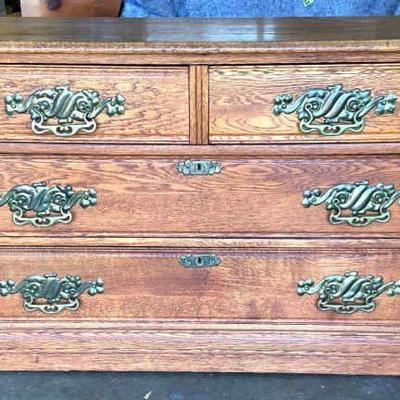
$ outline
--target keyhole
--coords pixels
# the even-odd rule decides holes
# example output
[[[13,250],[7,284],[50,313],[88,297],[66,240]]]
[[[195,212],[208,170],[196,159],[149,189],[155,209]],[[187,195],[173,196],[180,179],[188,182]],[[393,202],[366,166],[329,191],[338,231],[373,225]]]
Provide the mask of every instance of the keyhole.
[[[203,164],[199,163],[196,165],[197,172],[201,173],[202,171],[203,173],[204,168]]]
[[[198,267],[204,266],[203,265],[203,261],[202,257],[197,257],[196,263]]]

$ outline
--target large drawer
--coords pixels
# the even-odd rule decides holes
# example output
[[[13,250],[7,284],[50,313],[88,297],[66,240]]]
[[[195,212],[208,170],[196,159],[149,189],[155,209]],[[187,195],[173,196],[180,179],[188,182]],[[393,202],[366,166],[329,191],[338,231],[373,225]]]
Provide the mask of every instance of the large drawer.
[[[0,140],[27,141],[101,142],[189,143],[188,69],[183,67],[154,67],[148,68],[61,66],[48,67],[42,66],[0,66],[0,99],[6,103],[0,114]]]
[[[18,290],[10,293],[2,281],[0,291],[5,297],[0,297],[0,317],[37,318],[85,318],[110,319],[114,318],[163,319],[197,318],[243,320],[348,320],[357,319],[397,321],[400,317],[399,294],[400,283],[393,283],[400,278],[398,267],[400,250],[325,250],[303,251],[299,248],[290,251],[256,250],[191,249],[184,248],[175,250],[155,250],[141,251],[96,249],[74,250],[0,250],[0,281],[13,280]],[[68,287],[64,286],[60,289],[54,276],[43,280],[44,274],[57,273],[59,279],[69,276],[81,276],[82,282],[101,278],[104,283],[104,292],[91,297],[84,292],[78,296],[79,308],[74,310],[65,309],[56,314],[46,314],[34,306],[55,299],[60,290],[64,299],[54,301],[55,305],[68,303]],[[341,278],[348,272],[359,273],[342,295],[317,305],[323,294],[338,287],[343,289]],[[326,279],[326,283],[313,293],[300,295],[301,282],[308,279],[314,280],[313,290],[321,280]],[[353,313],[340,313],[331,305],[346,304],[354,307]],[[219,258],[208,267],[206,256]],[[391,282],[398,290],[393,294],[387,285]],[[25,305],[34,311],[25,310],[21,293],[25,294]],[[194,264],[188,263],[189,255],[194,256]],[[32,299],[28,295],[33,293],[40,293]],[[203,256],[204,263],[196,261]],[[377,291],[376,295],[370,295],[373,289]],[[181,256],[186,256],[183,263]]]
[[[358,237],[399,235],[400,229],[399,191],[400,187],[400,160],[398,156],[386,156],[296,157],[244,158],[215,157],[213,175],[198,175],[197,166],[193,175],[185,175],[188,171],[177,168],[183,159],[172,157],[147,157],[125,156],[118,159],[108,156],[77,157],[71,156],[1,156],[0,189],[3,194],[0,204],[0,232],[4,236],[118,237],[192,236],[251,237],[285,236],[290,237],[352,236]]]
[[[397,98],[400,94],[400,65],[368,64],[370,65],[262,66],[215,67],[210,69],[210,143],[229,143],[304,142],[399,141],[400,133],[400,116]]]

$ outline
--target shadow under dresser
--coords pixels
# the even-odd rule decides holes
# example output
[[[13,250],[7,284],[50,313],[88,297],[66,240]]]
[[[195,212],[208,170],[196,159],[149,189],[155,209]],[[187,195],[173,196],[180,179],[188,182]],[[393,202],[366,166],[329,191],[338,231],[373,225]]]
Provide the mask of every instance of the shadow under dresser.
[[[8,18],[0,20],[0,137],[0,370],[57,371],[65,370],[328,373],[400,375],[400,103],[400,18],[381,18],[196,20],[28,19]]]

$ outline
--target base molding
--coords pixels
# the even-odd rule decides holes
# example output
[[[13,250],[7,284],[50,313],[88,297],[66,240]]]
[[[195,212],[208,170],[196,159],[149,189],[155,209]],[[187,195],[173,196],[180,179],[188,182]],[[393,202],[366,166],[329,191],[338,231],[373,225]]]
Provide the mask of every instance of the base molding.
[[[63,320],[38,320],[32,321],[0,320],[0,371],[61,371],[74,370],[97,371],[162,371],[227,372],[314,373],[399,375],[400,371],[400,324],[391,322],[348,322],[344,323],[328,322],[276,321],[260,322],[238,321],[234,323],[223,321],[134,321],[125,320],[91,321]]]

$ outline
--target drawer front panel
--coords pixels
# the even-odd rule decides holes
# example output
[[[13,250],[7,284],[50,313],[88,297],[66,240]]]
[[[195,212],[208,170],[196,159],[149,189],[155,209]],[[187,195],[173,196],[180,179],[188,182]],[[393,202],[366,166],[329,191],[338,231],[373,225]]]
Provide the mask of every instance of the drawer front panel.
[[[400,67],[396,65],[363,65],[357,66],[337,65],[325,66],[295,66],[215,67],[210,69],[210,139],[212,143],[253,143],[276,142],[378,141],[399,140],[400,130],[400,121],[399,106],[397,99],[400,95]],[[285,94],[288,103],[283,105]]]
[[[100,142],[105,141],[157,143],[189,142],[188,80],[188,68],[129,68],[107,67],[102,68],[73,66],[69,67],[48,67],[0,66],[0,99],[6,103],[9,116],[4,109],[0,113],[0,140],[26,141],[31,140],[81,142]]]
[[[141,158],[127,157],[117,160],[107,157],[88,158],[60,157],[1,157],[0,187],[2,194],[0,212],[0,230],[4,236],[107,236],[144,236],[153,237],[158,235],[179,236],[231,236],[254,235],[262,237],[282,235],[289,237],[320,237],[326,235],[359,236],[397,234],[400,230],[400,159],[396,156],[358,156],[330,158],[319,157],[253,159],[245,158],[238,160],[220,157],[211,160],[219,169],[201,169],[208,174],[185,175],[179,158]],[[334,205],[339,201],[339,211]],[[47,217],[54,223],[47,223]]]
[[[400,277],[398,269],[399,251],[372,250],[368,251],[287,251],[246,251],[237,249],[230,251],[218,249],[193,249],[146,251],[114,251],[89,249],[73,251],[60,250],[28,251],[0,251],[0,280],[12,280],[17,283],[29,276],[39,276],[51,272],[57,273],[59,277],[79,275],[84,280],[102,279],[104,292],[91,297],[85,293],[79,296],[79,308],[72,310],[67,308],[56,314],[48,315],[36,309],[30,312],[24,309],[21,293],[1,297],[0,317],[41,318],[170,318],[252,319],[353,320],[398,320],[400,316],[400,295],[388,296],[386,292],[374,298],[375,308],[372,312],[357,311],[352,314],[342,314],[331,310],[321,311],[317,306],[319,294],[301,296],[297,293],[299,281],[312,277],[316,283],[328,276],[339,275],[354,271],[361,275],[381,276],[384,282],[396,281]],[[180,261],[182,256],[197,254],[217,254],[220,261],[218,265],[197,267],[184,267]]]

